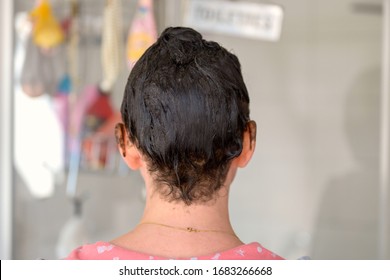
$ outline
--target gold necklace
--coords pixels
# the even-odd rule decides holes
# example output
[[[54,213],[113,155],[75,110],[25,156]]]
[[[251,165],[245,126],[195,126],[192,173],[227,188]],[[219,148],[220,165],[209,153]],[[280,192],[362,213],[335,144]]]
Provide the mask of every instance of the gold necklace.
[[[153,222],[141,222],[143,223],[139,223],[139,225],[143,225],[147,224],[152,225],[156,225],[168,228],[184,231],[194,233],[207,232],[222,233],[230,235],[235,237],[238,238],[235,233],[218,230],[208,230],[198,229],[191,227],[177,227],[169,225]]]

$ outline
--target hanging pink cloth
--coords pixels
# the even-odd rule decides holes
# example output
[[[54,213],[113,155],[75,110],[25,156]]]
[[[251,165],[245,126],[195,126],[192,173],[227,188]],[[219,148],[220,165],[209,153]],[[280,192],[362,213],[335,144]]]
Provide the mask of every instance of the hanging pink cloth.
[[[87,86],[81,95],[78,99],[72,111],[70,122],[70,137],[71,135],[70,148],[71,150],[75,150],[78,144],[79,139],[80,139],[83,127],[83,123],[88,109],[95,103],[99,96],[99,91],[96,85]]]
[[[137,10],[128,35],[127,48],[127,59],[130,70],[134,64],[142,55],[157,39],[157,33],[153,10],[153,0],[139,0]]]

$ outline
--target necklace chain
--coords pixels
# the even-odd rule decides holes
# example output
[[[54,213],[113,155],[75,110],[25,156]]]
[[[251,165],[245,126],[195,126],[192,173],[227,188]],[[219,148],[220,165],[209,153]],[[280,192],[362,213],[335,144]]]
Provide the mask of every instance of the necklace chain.
[[[234,233],[225,231],[217,230],[212,230],[198,229],[191,227],[177,227],[169,225],[153,222],[141,222],[143,223],[139,223],[139,225],[145,225],[147,224],[152,225],[156,225],[168,228],[184,231],[192,233],[209,232],[222,233],[231,235],[235,237],[237,237]]]

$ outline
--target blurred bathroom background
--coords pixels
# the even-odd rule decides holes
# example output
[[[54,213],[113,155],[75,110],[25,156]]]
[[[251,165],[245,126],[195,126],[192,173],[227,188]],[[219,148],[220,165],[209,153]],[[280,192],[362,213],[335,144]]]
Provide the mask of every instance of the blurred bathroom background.
[[[220,7],[226,4],[263,4],[270,7],[278,7],[283,13],[279,38],[271,40],[221,32],[206,28],[201,32],[207,40],[216,40],[239,57],[251,100],[251,116],[258,124],[257,150],[250,165],[239,172],[231,190],[230,210],[233,227],[244,242],[256,241],[290,260],[308,256],[312,259],[390,259],[389,154],[389,115],[384,113],[389,104],[389,59],[389,36],[389,0],[279,0],[243,1],[215,0]],[[129,71],[129,38],[139,11],[139,0],[120,0],[117,34],[105,33],[112,28],[105,20],[105,9],[113,0],[54,0],[48,1],[65,37],[54,49],[44,51],[31,48],[31,29],[28,25],[28,14],[37,7],[39,1],[15,0],[1,0],[0,51],[1,56],[0,173],[0,259],[57,259],[65,256],[68,249],[82,242],[108,241],[134,227],[142,214],[144,202],[142,178],[122,165],[110,133],[101,130],[102,124],[115,120]],[[158,34],[167,26],[188,25],[188,7],[198,0],[154,0],[151,12]],[[117,52],[123,56],[118,65],[108,66],[103,63],[115,61]],[[113,57],[104,58],[104,47],[113,47]],[[103,91],[101,82],[105,76],[111,84]],[[70,124],[82,116],[84,121],[75,127]],[[42,82],[44,89],[32,84],[32,80]],[[73,133],[82,125],[83,134]],[[112,44],[119,35],[120,46]],[[54,85],[55,90],[49,94],[47,88]],[[37,26],[40,18],[36,15],[34,22]]]

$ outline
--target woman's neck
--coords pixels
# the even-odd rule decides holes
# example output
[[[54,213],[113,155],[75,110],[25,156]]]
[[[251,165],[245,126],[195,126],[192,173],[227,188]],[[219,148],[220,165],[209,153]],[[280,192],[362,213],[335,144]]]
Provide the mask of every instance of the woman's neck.
[[[146,188],[146,200],[144,213],[137,227],[128,233],[112,241],[113,244],[135,251],[174,258],[185,258],[189,256],[197,256],[204,255],[233,248],[243,244],[235,234],[230,222],[228,207],[228,198],[229,186],[234,176],[234,172],[228,175],[227,185],[223,187],[215,194],[215,198],[205,203],[194,203],[188,206],[183,202],[171,202],[157,191],[149,173],[145,169],[141,169],[141,173],[144,177]]]
[[[183,202],[174,202],[170,201],[159,192],[151,175],[145,167],[141,168],[141,173],[145,181],[146,193],[146,202],[143,216],[141,219],[140,223],[150,222],[163,224],[176,227],[191,227],[196,229],[213,230],[217,230],[233,232],[233,230],[230,222],[228,206],[229,196],[229,188],[235,173],[235,168],[229,171],[225,185],[218,190],[210,201],[203,203],[192,203],[191,205],[187,205]]]
[[[151,192],[147,191],[148,195],[143,216],[140,223],[158,223],[173,227],[185,228],[189,227],[200,230],[216,230],[220,231],[233,232],[229,217],[228,206],[228,198],[226,190],[222,190],[218,193],[218,197],[206,203],[196,203],[188,205],[182,202],[170,202],[164,197],[156,192]]]
[[[221,191],[216,199],[204,204],[185,205],[184,203],[175,203],[169,202],[163,197],[156,193],[147,196],[144,214],[136,228],[128,233],[112,241],[113,244],[135,251],[160,256],[174,258],[186,258],[192,256],[202,256],[240,246],[244,243],[235,235],[229,219],[228,206],[228,196]]]

